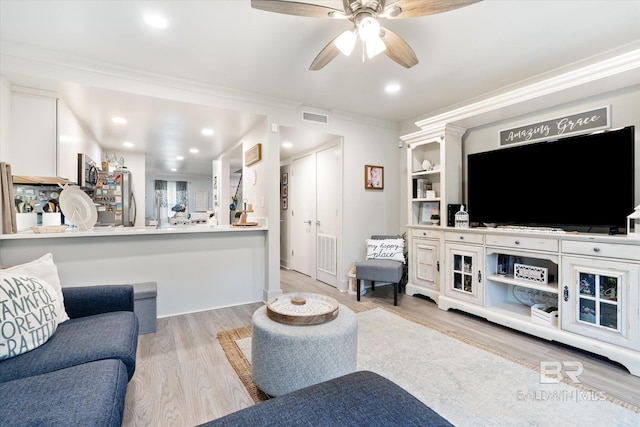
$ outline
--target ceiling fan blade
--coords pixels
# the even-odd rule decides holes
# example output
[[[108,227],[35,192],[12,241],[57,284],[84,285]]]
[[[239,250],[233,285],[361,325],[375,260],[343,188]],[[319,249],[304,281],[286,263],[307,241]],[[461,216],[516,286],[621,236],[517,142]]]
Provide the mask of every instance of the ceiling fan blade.
[[[381,37],[386,46],[385,54],[394,61],[406,68],[410,68],[419,62],[415,53],[411,47],[398,35],[386,28],[382,28]]]
[[[294,2],[278,0],[251,0],[251,8],[272,12],[291,15],[311,17],[328,18],[333,16],[334,14],[343,15],[343,11],[328,7],[312,4],[298,2]]]
[[[387,5],[383,13],[384,17],[391,19],[409,18],[436,14],[445,12],[470,5],[483,0],[399,0]]]
[[[336,39],[340,36],[338,36],[332,40],[321,50],[312,63],[309,68],[309,70],[316,71],[321,69],[334,59],[341,52],[338,48],[335,43]]]

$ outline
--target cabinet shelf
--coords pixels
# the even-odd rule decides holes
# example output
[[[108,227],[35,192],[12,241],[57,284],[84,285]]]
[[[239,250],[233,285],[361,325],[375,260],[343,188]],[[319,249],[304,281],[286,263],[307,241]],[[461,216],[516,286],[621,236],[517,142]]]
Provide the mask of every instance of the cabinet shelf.
[[[522,287],[553,293],[558,293],[558,282],[551,282],[545,285],[541,284],[532,283],[520,280],[516,280],[512,275],[509,276],[495,275],[496,274],[487,276],[487,280]]]
[[[439,197],[435,197],[437,198],[413,198],[412,201],[417,202],[437,202],[441,201],[441,198]]]
[[[542,325],[549,328],[556,329],[559,327],[550,323],[548,324],[538,323],[533,321],[531,315],[531,307],[520,303],[506,301],[501,303],[489,306],[488,309],[494,312],[509,316],[512,319],[530,323],[537,326]]]
[[[415,178],[426,176],[439,174],[441,172],[438,168],[437,170],[422,171],[418,171],[412,172],[411,176]]]

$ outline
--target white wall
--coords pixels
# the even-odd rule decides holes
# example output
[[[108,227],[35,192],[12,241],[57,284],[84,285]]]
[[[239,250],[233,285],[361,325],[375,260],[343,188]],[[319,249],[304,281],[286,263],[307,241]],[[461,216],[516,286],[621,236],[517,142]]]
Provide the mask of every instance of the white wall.
[[[11,99],[10,82],[0,75],[0,161],[4,162],[8,162],[8,150],[10,138],[10,111]]]
[[[400,170],[400,157],[405,160],[406,151],[397,149],[398,134],[395,130],[385,130],[368,127],[359,130],[344,139],[344,205],[343,262],[340,270],[341,276],[345,278],[354,260],[363,260],[366,254],[365,240],[374,234],[398,234],[404,231],[406,224],[402,221],[400,205],[406,203],[405,193],[402,191],[404,178]],[[384,190],[364,190],[364,168],[364,164],[384,166]],[[347,284],[345,280],[342,289],[347,289]]]
[[[96,162],[101,162],[102,151],[98,143],[93,136],[85,131],[76,117],[64,102],[59,100],[58,105],[58,137],[59,141],[58,168],[58,176],[66,178],[77,183],[78,170],[77,169],[77,154],[82,153],[87,155]]]
[[[267,122],[266,118],[261,121],[241,138],[243,158],[242,197],[249,204],[253,206],[253,213],[249,213],[247,220],[249,222],[256,221],[263,224],[267,217],[270,208],[268,194],[269,174],[278,172],[269,170],[268,163],[263,159],[270,148],[269,142],[265,137],[265,133]],[[247,167],[245,159],[246,152],[256,146],[257,144],[261,144],[262,154],[263,158],[259,161]],[[243,200],[238,200],[238,210],[244,209]]]

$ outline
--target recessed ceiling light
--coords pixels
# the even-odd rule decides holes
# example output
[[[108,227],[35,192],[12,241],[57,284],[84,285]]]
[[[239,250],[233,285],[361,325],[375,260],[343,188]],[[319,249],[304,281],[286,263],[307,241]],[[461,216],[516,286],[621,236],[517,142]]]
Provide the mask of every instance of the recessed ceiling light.
[[[126,141],[124,143],[123,141],[123,146],[129,148],[135,147],[134,146],[134,144],[132,142]]]
[[[197,154],[195,153],[199,153],[199,149],[195,148],[191,148],[189,151],[192,153]]]
[[[176,172],[178,170],[176,168],[172,168],[170,169],[172,172]]]
[[[293,143],[288,141],[286,141],[281,144],[282,148],[289,149],[293,147]]]
[[[119,124],[126,124],[127,122],[127,120],[123,117],[116,116],[111,118],[112,122]]]
[[[145,14],[143,18],[146,23],[150,26],[157,29],[164,29],[168,27],[169,23],[167,19],[163,15],[148,13],[150,14]]]
[[[206,128],[202,129],[201,133],[206,136],[212,136],[214,134],[214,130],[209,128]]]
[[[185,159],[184,158],[183,156],[182,156],[177,156],[176,159],[180,161]]]
[[[401,87],[398,83],[390,83],[392,84],[388,84],[385,88],[385,91],[390,94],[394,94],[400,91]]]

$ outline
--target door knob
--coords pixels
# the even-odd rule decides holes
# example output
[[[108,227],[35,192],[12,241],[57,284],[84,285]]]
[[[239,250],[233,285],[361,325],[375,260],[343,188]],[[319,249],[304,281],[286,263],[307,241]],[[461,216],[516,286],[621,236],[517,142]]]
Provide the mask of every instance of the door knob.
[[[318,219],[316,222],[317,227],[318,226],[320,226],[320,222]]]
[[[306,221],[303,222],[309,225],[311,225],[312,221],[310,220],[308,220]]]

